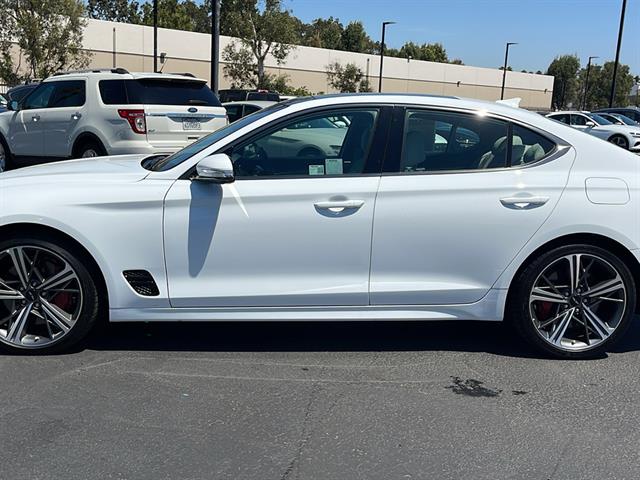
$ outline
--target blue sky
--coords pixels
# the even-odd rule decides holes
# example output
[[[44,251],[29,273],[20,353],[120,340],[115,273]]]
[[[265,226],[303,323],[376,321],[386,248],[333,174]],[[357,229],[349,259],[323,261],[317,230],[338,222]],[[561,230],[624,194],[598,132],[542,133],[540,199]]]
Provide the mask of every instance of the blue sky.
[[[504,44],[508,41],[520,43],[510,51],[510,65],[516,70],[545,70],[555,55],[577,53],[585,65],[588,55],[600,56],[596,63],[614,59],[622,0],[284,0],[284,5],[305,22],[321,17],[336,16],[345,24],[353,20],[362,20],[371,38],[379,39],[381,21],[392,20],[399,23],[387,27],[387,45],[399,48],[405,41],[424,42],[442,42],[451,58],[461,58],[465,64],[496,68],[504,63]],[[621,58],[621,62],[630,65],[635,76],[640,74],[640,0],[628,0]]]

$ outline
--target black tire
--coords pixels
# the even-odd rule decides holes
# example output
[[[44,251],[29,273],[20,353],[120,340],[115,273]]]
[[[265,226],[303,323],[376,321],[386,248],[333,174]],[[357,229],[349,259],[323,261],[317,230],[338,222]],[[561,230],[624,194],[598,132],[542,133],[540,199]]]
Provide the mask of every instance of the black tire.
[[[608,141],[626,150],[629,150],[629,143],[625,137],[621,135],[614,135],[608,139]]]
[[[0,136],[0,147],[2,148],[5,157],[4,162],[4,168],[0,164],[0,173],[3,171],[7,171],[13,169],[13,159],[10,151],[8,145],[2,136]]]
[[[106,151],[103,145],[97,140],[91,139],[86,139],[88,140],[83,140],[78,144],[74,150],[73,158],[89,158],[102,156],[106,156]],[[86,154],[89,152],[94,152],[94,155]]]
[[[618,341],[627,331],[633,319],[636,302],[636,285],[632,274],[626,264],[615,255],[608,251],[596,246],[585,244],[577,244],[557,248],[542,254],[531,262],[515,279],[510,293],[506,311],[506,319],[523,339],[539,351],[556,358],[573,359],[582,359],[600,357]],[[534,324],[530,304],[530,296],[536,281],[545,269],[563,257],[571,254],[583,254],[596,256],[604,260],[617,271],[624,285],[626,304],[621,309],[621,317],[614,330],[609,336],[593,347],[577,351],[556,347],[543,337]]]
[[[82,255],[75,253],[78,249],[71,244],[60,240],[50,241],[34,236],[25,236],[18,238],[0,241],[0,253],[13,247],[26,246],[36,247],[48,250],[59,256],[71,266],[78,278],[82,296],[82,301],[77,320],[65,335],[53,342],[41,347],[36,346],[24,347],[11,344],[0,338],[0,349],[10,353],[21,354],[50,354],[64,352],[80,344],[88,335],[94,327],[98,319],[101,308],[101,297],[92,274],[89,260]],[[0,279],[4,273],[0,271]]]

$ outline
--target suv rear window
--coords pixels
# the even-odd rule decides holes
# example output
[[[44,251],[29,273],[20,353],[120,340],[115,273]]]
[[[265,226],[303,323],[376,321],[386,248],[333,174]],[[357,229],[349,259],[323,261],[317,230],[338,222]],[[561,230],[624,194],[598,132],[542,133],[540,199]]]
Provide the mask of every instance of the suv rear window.
[[[250,92],[246,95],[246,99],[256,101],[258,100],[263,101],[273,101],[280,102],[280,97],[278,93],[266,92]]]
[[[190,80],[149,79],[127,80],[113,79],[115,80],[101,80],[98,85],[103,103],[107,105],[125,105],[134,104],[157,105],[183,105],[206,106],[221,106],[219,101],[206,83]]]

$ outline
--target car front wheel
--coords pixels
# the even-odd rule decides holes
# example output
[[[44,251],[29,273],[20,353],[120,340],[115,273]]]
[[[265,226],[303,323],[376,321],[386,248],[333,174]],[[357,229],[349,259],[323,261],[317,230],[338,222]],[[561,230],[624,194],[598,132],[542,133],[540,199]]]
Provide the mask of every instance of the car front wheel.
[[[514,293],[510,298],[508,314],[516,329],[530,344],[556,357],[565,358],[587,358],[600,355],[614,344],[625,332],[632,321],[636,300],[636,288],[633,277],[627,266],[617,256],[599,247],[588,245],[573,245],[555,249],[542,255],[531,263],[515,280]]]
[[[72,253],[74,249],[62,243],[54,243],[36,238],[24,238],[0,241],[0,346],[11,352],[54,353],[68,348],[84,339],[95,323],[98,316],[99,298],[95,282],[82,260]]]
[[[621,135],[614,135],[608,140],[612,143],[626,150],[630,149],[629,148],[629,143],[625,137]]]

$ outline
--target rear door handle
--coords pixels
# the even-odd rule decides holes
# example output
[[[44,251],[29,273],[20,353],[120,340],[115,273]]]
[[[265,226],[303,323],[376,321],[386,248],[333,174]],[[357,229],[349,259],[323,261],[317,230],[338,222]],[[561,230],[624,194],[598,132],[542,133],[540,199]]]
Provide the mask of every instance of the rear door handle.
[[[515,197],[510,197],[500,198],[500,203],[507,208],[519,210],[526,210],[540,207],[547,203],[550,197],[542,196],[513,196]]]
[[[328,210],[335,213],[339,213],[346,210],[357,209],[361,208],[365,202],[362,200],[346,200],[342,201],[329,201],[317,202],[313,204],[317,209],[324,210]]]
[[[72,118],[73,120],[77,120],[81,118],[82,116],[83,115],[79,112],[74,112],[76,113],[72,114]]]
[[[35,122],[36,122],[40,120],[40,115],[36,114],[32,116],[32,121]]]

